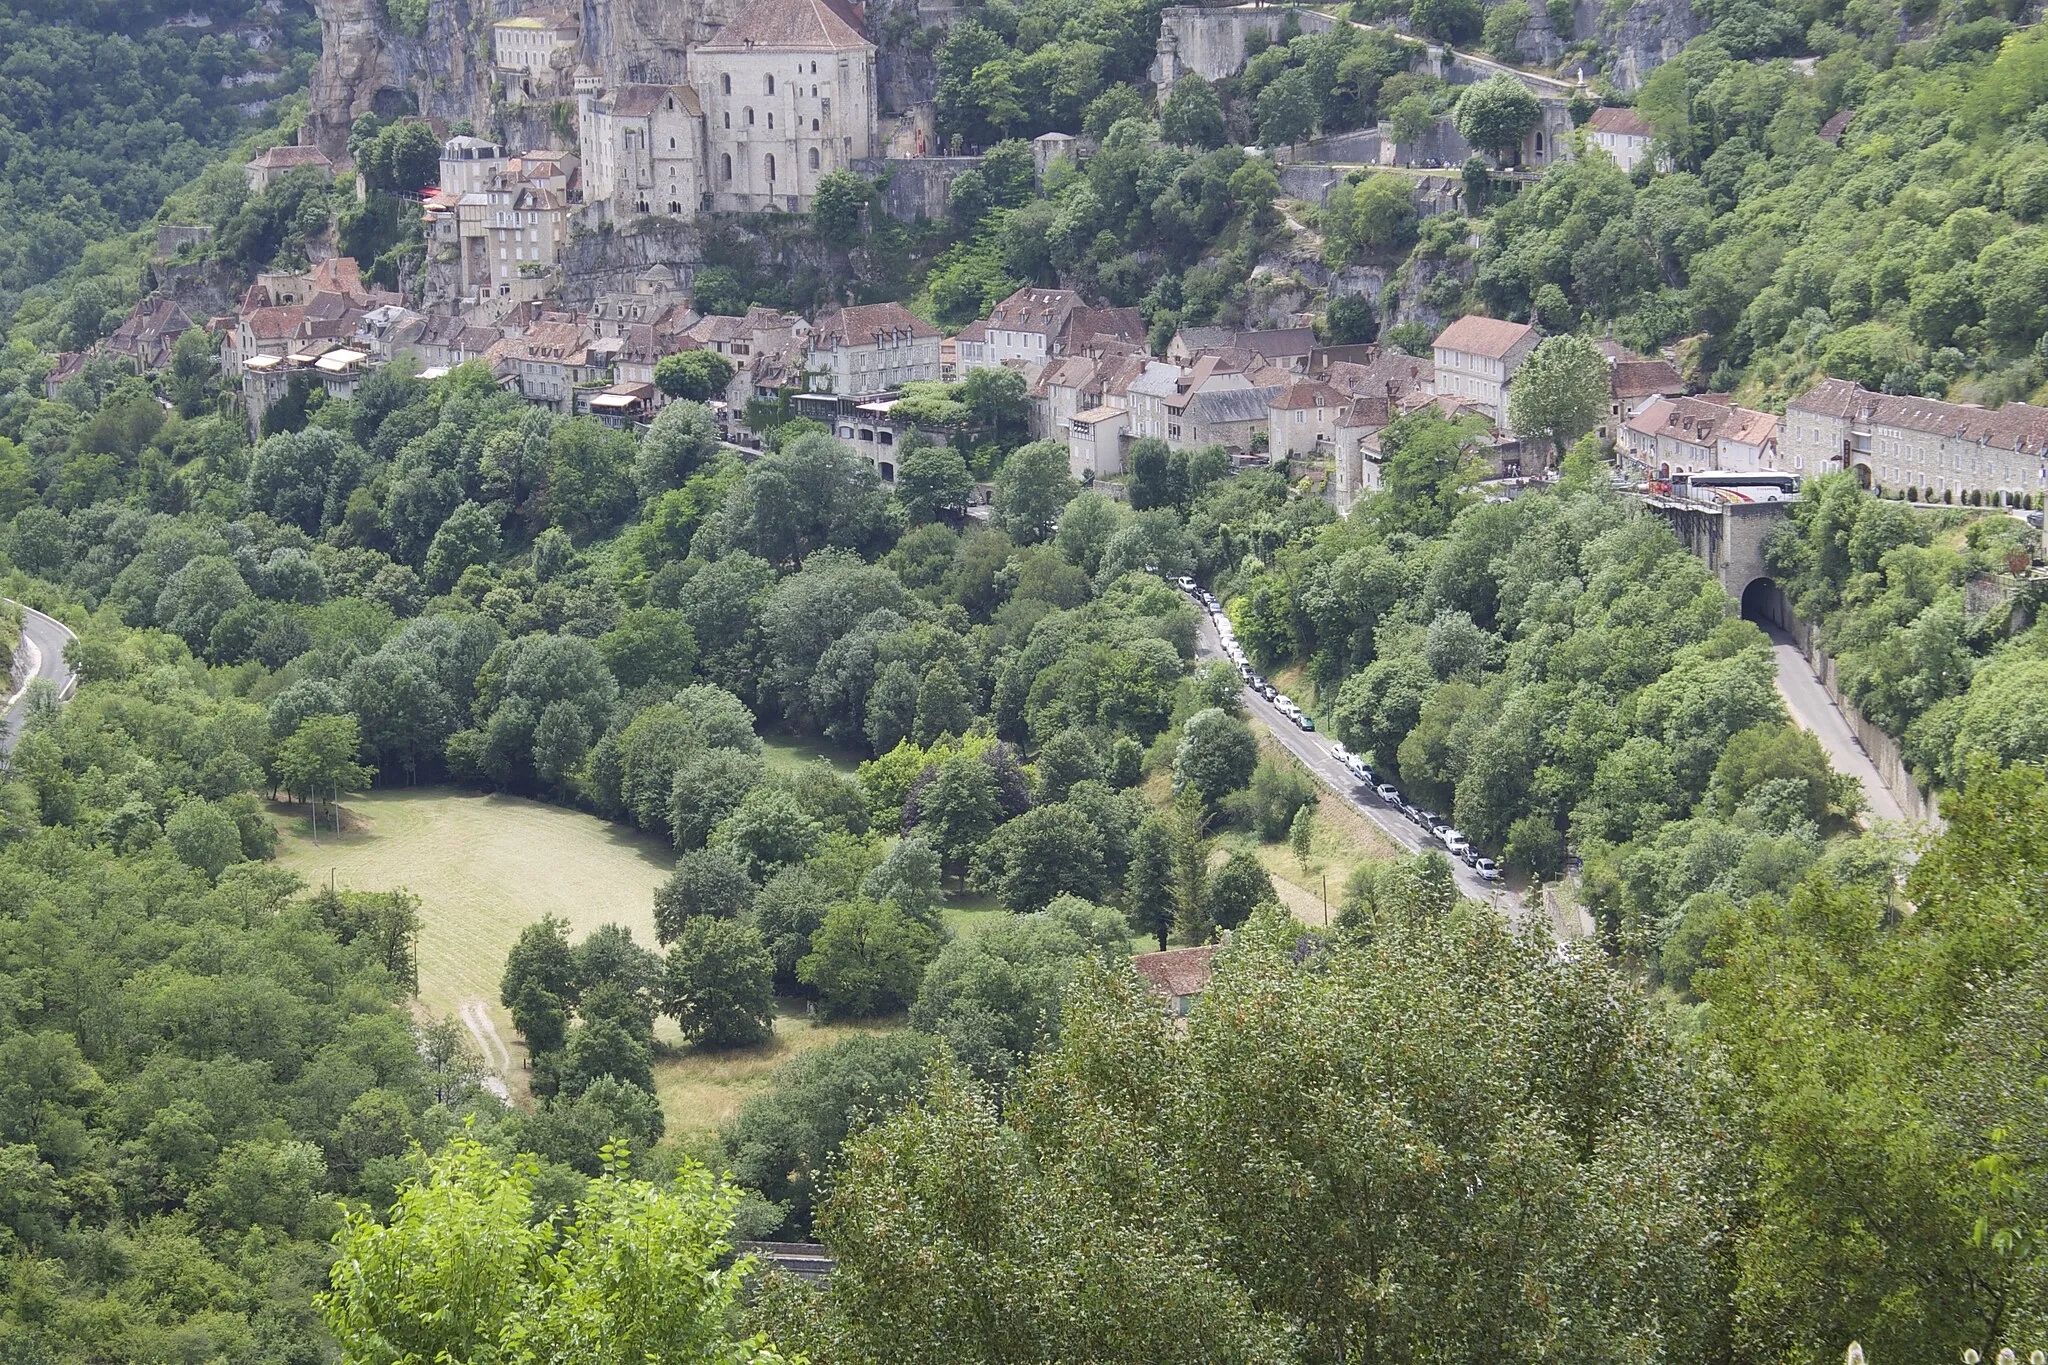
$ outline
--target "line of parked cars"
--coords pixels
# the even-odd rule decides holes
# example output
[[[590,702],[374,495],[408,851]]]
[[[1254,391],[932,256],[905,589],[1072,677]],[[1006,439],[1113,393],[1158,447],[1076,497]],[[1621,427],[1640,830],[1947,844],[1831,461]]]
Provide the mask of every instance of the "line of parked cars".
[[[1481,856],[1463,835],[1446,821],[1408,800],[1393,783],[1380,781],[1371,767],[1341,744],[1333,744],[1331,753],[1362,785],[1373,792],[1380,800],[1418,825],[1444,846],[1452,856],[1462,859],[1487,881],[1496,881],[1501,877],[1496,860]]]
[[[1332,755],[1365,787],[1438,840],[1455,857],[1461,858],[1488,882],[1500,879],[1498,864],[1492,859],[1480,856],[1461,833],[1440,818],[1408,801],[1392,783],[1379,782],[1373,770],[1339,742],[1331,746]],[[1211,615],[1226,657],[1233,663],[1248,688],[1264,698],[1301,730],[1314,733],[1316,723],[1295,703],[1257,674],[1251,667],[1218,600],[1189,576],[1175,578],[1174,583],[1198,602]]]
[[[1235,667],[1247,687],[1270,703],[1301,731],[1315,732],[1315,721],[1295,703],[1257,674],[1235,637],[1234,630],[1218,599],[1189,577],[1181,576],[1173,581],[1208,612],[1217,631],[1225,655]]]

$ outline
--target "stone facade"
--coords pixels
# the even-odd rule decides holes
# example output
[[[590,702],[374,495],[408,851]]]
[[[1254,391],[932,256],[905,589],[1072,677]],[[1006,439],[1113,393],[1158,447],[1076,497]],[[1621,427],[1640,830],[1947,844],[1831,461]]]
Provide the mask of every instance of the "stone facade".
[[[1779,443],[1793,473],[1815,474],[1842,468],[1855,470],[1866,485],[1888,491],[1918,489],[1927,500],[1958,500],[1967,494],[2048,496],[2048,409],[2015,402],[1995,410],[1928,399],[1872,393],[1846,381],[1829,379],[1787,406]]]

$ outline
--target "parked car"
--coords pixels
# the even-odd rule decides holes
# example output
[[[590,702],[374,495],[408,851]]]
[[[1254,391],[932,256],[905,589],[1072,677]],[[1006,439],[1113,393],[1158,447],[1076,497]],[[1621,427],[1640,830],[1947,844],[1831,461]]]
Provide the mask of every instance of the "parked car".
[[[1349,767],[1352,756],[1347,747],[1340,743],[1334,743],[1331,747],[1331,754],[1339,763]]]
[[[1379,783],[1375,790],[1377,796],[1384,802],[1397,808],[1402,805],[1401,795],[1398,789],[1392,783]]]
[[[1402,813],[1413,822],[1421,825],[1426,829],[1429,823],[1427,812],[1404,798],[1401,804]]]
[[[1461,833],[1454,829],[1449,829],[1443,833],[1443,841],[1451,854],[1462,859],[1470,853],[1471,847],[1469,843]]]
[[[1271,684],[1267,683],[1262,685],[1259,690],[1264,699],[1271,703],[1276,701],[1279,695],[1277,691]]]
[[[1363,784],[1369,787],[1377,786],[1377,778],[1373,768],[1359,761],[1353,769],[1355,774]]]
[[[1480,857],[1473,864],[1475,871],[1484,879],[1490,882],[1500,880],[1500,871],[1497,863],[1492,858]]]
[[[1312,717],[1305,713],[1297,711],[1294,717],[1296,723],[1301,730],[1312,733],[1316,731],[1316,726]]]
[[[1191,577],[1183,575],[1178,577],[1174,581],[1176,586],[1191,594],[1197,592],[1197,585]]]

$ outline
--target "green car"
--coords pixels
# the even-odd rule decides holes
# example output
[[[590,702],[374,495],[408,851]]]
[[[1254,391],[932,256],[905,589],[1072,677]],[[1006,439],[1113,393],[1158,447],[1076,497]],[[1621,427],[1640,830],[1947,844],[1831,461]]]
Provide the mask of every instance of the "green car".
[[[1314,732],[1316,728],[1314,721],[1310,716],[1303,714],[1300,721],[1300,728],[1307,732]]]

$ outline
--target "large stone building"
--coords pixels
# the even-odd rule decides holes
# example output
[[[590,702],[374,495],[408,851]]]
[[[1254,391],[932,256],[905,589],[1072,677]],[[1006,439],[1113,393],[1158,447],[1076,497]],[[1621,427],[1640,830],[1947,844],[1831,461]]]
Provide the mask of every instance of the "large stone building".
[[[614,221],[652,214],[681,218],[693,216],[703,204],[703,111],[696,89],[687,85],[627,85],[606,97],[586,96],[581,103],[585,160],[583,169],[586,204],[605,204]]]
[[[1828,379],[1789,404],[1779,432],[1780,453],[1790,472],[1813,475],[1844,468],[1854,470],[1866,485],[1883,490],[1915,492],[1926,500],[1955,501],[1971,495],[2041,496],[2048,492],[2048,409],[2014,402],[1995,410],[1922,398],[1878,394],[1843,380]]]
[[[1504,433],[1511,434],[1508,393],[1513,374],[1540,339],[1533,326],[1469,314],[1454,321],[1434,339],[1434,392],[1441,397],[1453,398],[1484,413]]]
[[[702,102],[707,189],[712,208],[722,211],[807,211],[820,179],[832,171],[877,156],[876,48],[861,32],[859,18],[832,0],[755,0],[713,38],[689,53],[689,74]]]

